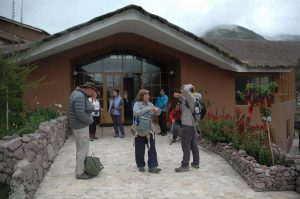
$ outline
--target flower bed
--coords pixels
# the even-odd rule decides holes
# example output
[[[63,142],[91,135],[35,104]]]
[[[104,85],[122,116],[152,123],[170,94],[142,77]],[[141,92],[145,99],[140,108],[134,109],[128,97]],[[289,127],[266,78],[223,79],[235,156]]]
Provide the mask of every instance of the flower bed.
[[[224,110],[222,114],[208,112],[206,118],[201,122],[202,129],[201,136],[199,140],[200,144],[206,148],[220,155],[227,160],[230,164],[245,180],[255,191],[278,191],[295,190],[300,193],[300,155],[292,158],[283,153],[274,143],[273,146],[275,165],[272,165],[271,151],[269,147],[268,134],[264,123],[261,124],[251,125],[252,118],[242,113],[240,109],[237,109],[234,115],[226,114]]]
[[[261,124],[251,125],[252,116],[247,116],[242,113],[240,109],[236,109],[235,114],[233,115],[223,113],[221,114],[216,113],[208,112],[206,117],[202,123],[202,133],[203,137],[215,144],[220,142],[221,143],[227,143],[232,142],[232,145],[237,149],[241,149],[245,150],[248,154],[252,156],[261,164],[268,165],[268,166],[272,164],[271,153],[268,142],[268,134],[264,123]],[[277,157],[276,161],[280,164],[281,160],[280,157]]]
[[[300,156],[296,156],[288,160],[289,165],[285,166],[281,165],[277,165],[269,167],[264,165],[259,164],[253,157],[248,155],[244,150],[236,150],[231,143],[219,143],[215,144],[202,137],[199,140],[200,145],[220,155],[244,178],[247,183],[252,188],[256,191],[288,191],[295,190],[300,194]]]

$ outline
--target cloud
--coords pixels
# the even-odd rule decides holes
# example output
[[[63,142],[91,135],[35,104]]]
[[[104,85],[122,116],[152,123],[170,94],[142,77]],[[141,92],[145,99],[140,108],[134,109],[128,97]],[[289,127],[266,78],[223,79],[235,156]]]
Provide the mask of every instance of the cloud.
[[[271,36],[284,33],[287,34],[300,34],[300,27],[299,23],[300,19],[300,0],[242,0],[154,0],[150,1],[142,0],[112,0],[108,1],[102,0],[24,0],[24,9],[23,19],[24,23],[41,28],[51,33],[58,32],[70,27],[125,6],[129,4],[134,4],[142,6],[146,10],[160,16],[177,25],[197,35],[201,35],[209,29],[218,25],[227,24],[235,24],[243,26],[265,36]],[[0,11],[1,15],[11,18],[11,4],[12,0],[1,0],[0,5]],[[20,10],[21,0],[15,0],[16,3],[15,10],[16,15],[15,20],[20,20]]]

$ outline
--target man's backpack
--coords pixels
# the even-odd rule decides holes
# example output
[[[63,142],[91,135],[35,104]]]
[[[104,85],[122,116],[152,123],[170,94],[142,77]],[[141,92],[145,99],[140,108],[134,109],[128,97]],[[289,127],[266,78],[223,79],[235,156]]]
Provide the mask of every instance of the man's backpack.
[[[206,106],[200,99],[196,98],[195,107],[194,105],[194,110],[191,110],[190,107],[187,101],[186,100],[186,104],[185,102],[187,108],[191,111],[194,119],[197,123],[201,121],[201,119],[203,119],[205,115],[206,111]]]

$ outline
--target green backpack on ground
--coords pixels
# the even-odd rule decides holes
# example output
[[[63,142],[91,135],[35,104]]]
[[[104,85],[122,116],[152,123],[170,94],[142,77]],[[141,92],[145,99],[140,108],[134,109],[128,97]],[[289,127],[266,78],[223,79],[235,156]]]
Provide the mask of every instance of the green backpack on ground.
[[[85,160],[85,172],[90,175],[93,176],[97,176],[104,167],[103,166],[101,163],[99,158],[94,156],[94,154],[90,155],[92,156],[87,156]]]

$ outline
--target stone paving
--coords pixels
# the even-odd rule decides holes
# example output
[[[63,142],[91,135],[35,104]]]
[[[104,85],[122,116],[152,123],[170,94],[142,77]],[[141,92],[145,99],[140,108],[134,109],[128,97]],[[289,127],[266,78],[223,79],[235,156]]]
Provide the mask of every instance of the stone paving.
[[[74,171],[75,165],[75,141],[73,135],[68,139],[39,188],[35,195],[35,199],[84,199],[105,198],[109,199],[128,198],[149,198],[162,199],[173,198],[227,199],[241,199],[245,198],[250,199],[299,199],[300,195],[295,192],[254,192],[231,166],[220,156],[201,147],[200,148],[201,164],[199,170],[193,169],[185,173],[175,173],[173,168],[178,167],[182,157],[180,142],[169,145],[167,136],[156,136],[156,141],[159,163],[163,171],[159,174],[141,173],[137,171],[135,164],[134,156],[133,137],[130,135],[128,127],[126,130],[128,136],[124,139],[118,138],[112,138],[112,128],[103,128],[104,134],[103,140],[101,137],[101,127],[97,131],[97,135],[101,138],[90,143],[90,152],[95,154],[100,157],[105,168],[97,177],[90,180],[76,180]]]

